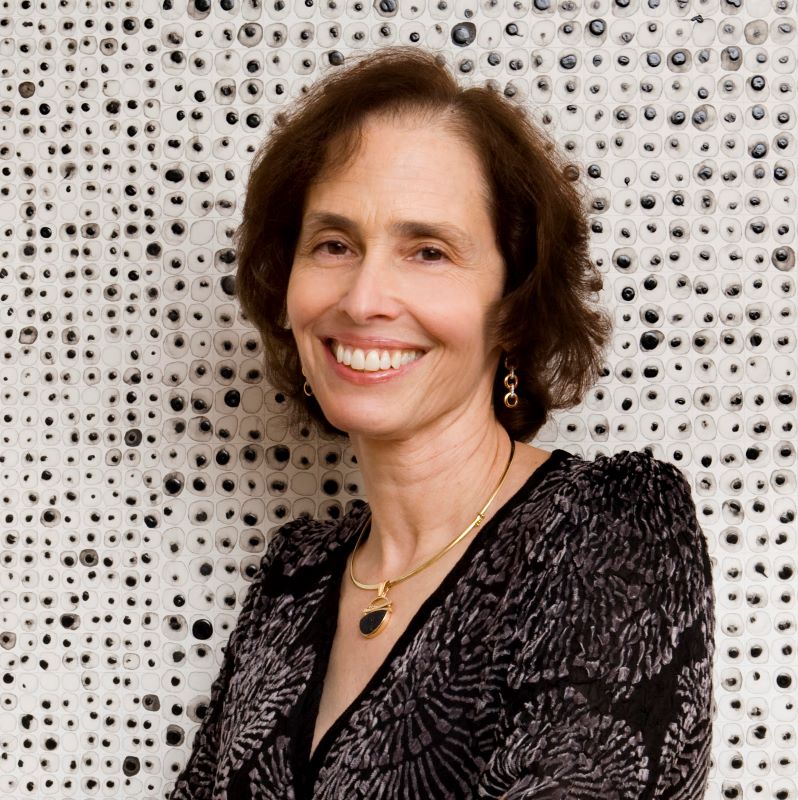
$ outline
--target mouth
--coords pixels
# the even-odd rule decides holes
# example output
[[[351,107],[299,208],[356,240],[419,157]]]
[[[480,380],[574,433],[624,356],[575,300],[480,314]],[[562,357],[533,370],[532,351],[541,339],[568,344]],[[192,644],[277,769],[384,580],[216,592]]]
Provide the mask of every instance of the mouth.
[[[352,375],[386,377],[402,373],[409,367],[422,359],[427,351],[421,349],[377,348],[366,349],[353,347],[339,342],[331,336],[322,340],[337,370]],[[339,362],[337,352],[342,347],[348,353],[348,357],[342,350],[342,357]],[[379,362],[375,360],[373,350],[379,354]],[[354,359],[356,366],[351,366]]]

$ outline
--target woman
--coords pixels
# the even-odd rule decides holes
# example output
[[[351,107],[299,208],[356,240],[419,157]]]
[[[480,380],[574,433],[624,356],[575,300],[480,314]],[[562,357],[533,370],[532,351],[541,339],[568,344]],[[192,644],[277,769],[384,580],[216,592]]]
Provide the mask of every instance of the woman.
[[[602,283],[587,255],[588,230],[571,172],[520,110],[487,88],[461,89],[436,58],[414,49],[395,48],[378,51],[315,85],[290,115],[281,117],[252,169],[238,241],[238,292],[243,308],[263,334],[268,378],[328,433],[350,437],[369,503],[355,503],[340,520],[297,519],[282,526],[269,543],[229,643],[191,754],[170,798],[507,798],[702,798],[710,763],[714,607],[709,556],[686,481],[676,466],[630,450],[588,461],[559,448],[551,452],[524,444],[556,409],[575,405],[598,376],[611,328],[607,316],[589,302]]]

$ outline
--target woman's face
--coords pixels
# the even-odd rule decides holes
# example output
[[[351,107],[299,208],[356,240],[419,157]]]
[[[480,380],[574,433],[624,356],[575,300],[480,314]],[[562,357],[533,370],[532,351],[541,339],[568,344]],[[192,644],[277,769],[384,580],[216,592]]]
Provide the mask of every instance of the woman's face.
[[[489,305],[501,297],[505,266],[496,245],[479,159],[461,140],[437,125],[408,117],[399,122],[371,118],[366,122],[361,149],[341,171],[322,175],[308,192],[287,293],[287,312],[307,379],[329,422],[350,434],[376,438],[406,438],[442,422],[468,426],[492,420],[491,391],[500,350],[486,341],[485,324]],[[352,367],[336,361],[328,343],[331,338],[354,351]],[[401,363],[400,349],[422,351],[424,355],[396,370],[386,365]],[[364,351],[365,361],[361,364],[355,345]],[[380,361],[379,371],[369,371]]]

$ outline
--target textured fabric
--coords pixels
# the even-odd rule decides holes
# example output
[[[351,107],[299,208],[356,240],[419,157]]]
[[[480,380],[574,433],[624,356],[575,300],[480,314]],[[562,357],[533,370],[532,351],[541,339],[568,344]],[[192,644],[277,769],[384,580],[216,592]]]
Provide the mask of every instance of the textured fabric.
[[[229,642],[188,761],[169,800],[296,800],[477,798],[591,800],[697,800],[703,797],[710,763],[714,611],[711,564],[687,481],[676,466],[631,449],[589,461],[559,448],[471,539],[461,558],[419,610],[367,686],[326,733],[309,762],[313,729],[337,617],[339,591],[356,526],[368,506],[359,503],[340,521],[293,520],[280,528],[269,544]]]

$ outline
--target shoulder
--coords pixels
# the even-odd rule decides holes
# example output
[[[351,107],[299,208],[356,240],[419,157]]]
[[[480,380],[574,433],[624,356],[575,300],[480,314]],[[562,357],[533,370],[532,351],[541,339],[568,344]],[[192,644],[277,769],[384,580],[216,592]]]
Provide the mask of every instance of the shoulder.
[[[314,541],[318,539],[321,532],[330,526],[326,523],[308,516],[300,516],[281,525],[271,532],[268,542],[267,549],[261,561],[261,572],[267,571],[275,562],[293,558],[301,558],[302,553],[313,546]]]
[[[228,645],[233,650],[238,649],[249,637],[248,631],[261,617],[273,597],[280,595],[285,589],[283,578],[299,569],[302,565],[319,562],[330,549],[330,541],[336,540],[335,532],[343,529],[345,523],[352,515],[348,514],[341,521],[329,520],[319,520],[306,516],[300,516],[279,526],[269,534],[265,551],[251,581],[245,589],[241,609]]]
[[[617,569],[622,564],[639,574],[641,580],[651,584],[662,581],[678,567],[682,576],[688,580],[695,569],[702,570],[706,553],[706,541],[698,519],[690,483],[678,466],[641,451],[625,450],[611,456],[600,455],[592,461],[579,464],[573,472],[573,505],[570,515],[572,526],[583,533],[575,538],[591,568],[601,570]]]
[[[634,503],[644,501],[647,507],[667,506],[674,496],[683,501],[690,497],[691,489],[686,477],[678,467],[670,462],[658,459],[646,451],[623,450],[613,455],[599,455],[592,461],[579,460],[572,474],[574,486],[578,491],[578,500],[583,503],[609,505],[610,509],[622,513]]]
[[[677,466],[640,451],[625,450],[611,456],[601,455],[590,461],[578,460],[572,465],[569,484],[557,497],[562,522],[545,555],[546,603],[561,637],[562,653],[537,651],[534,640],[529,643],[530,654],[549,676],[577,663],[589,679],[600,675],[622,679],[641,670],[649,675],[672,658],[673,649],[694,624],[701,628],[700,638],[708,640],[714,623],[711,566],[706,540],[698,520],[689,482]]]
[[[690,483],[684,473],[673,463],[658,459],[645,451],[624,450],[613,455],[600,455],[591,461],[579,461],[573,468],[570,477],[570,488],[564,498],[571,529],[583,530],[587,539],[582,544],[603,542],[619,554],[624,553],[629,560],[643,558],[654,564],[667,553],[688,558],[705,546]]]
[[[351,511],[340,520],[320,520],[307,516],[300,516],[279,526],[269,534],[266,547],[250,584],[245,588],[241,611],[233,637],[245,635],[241,632],[258,617],[269,602],[269,598],[280,594],[287,588],[283,580],[292,576],[303,567],[320,564],[342,539],[342,534],[354,515]]]
[[[277,571],[288,576],[303,568],[317,566],[346,541],[360,519],[366,507],[365,504],[353,505],[349,511],[339,519],[320,520],[302,515],[278,527],[270,536],[265,554],[261,559],[258,577],[265,578],[268,573]]]

